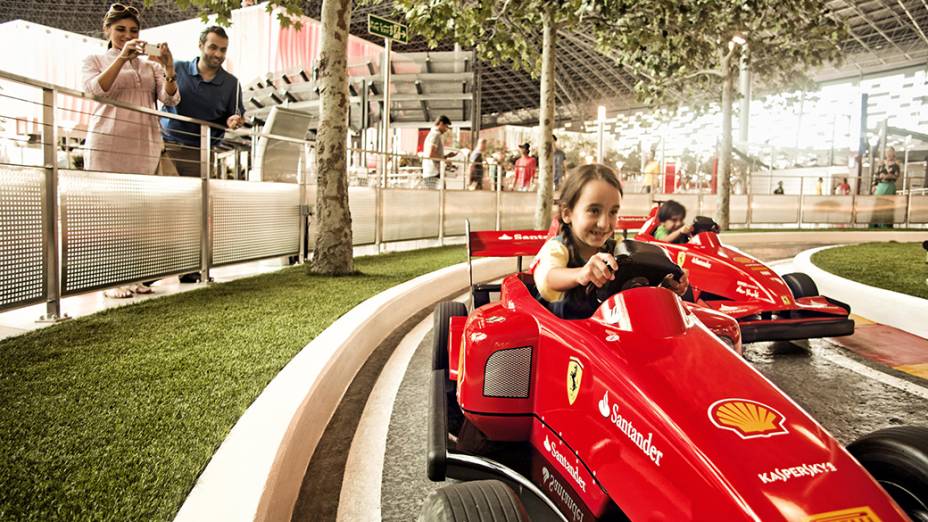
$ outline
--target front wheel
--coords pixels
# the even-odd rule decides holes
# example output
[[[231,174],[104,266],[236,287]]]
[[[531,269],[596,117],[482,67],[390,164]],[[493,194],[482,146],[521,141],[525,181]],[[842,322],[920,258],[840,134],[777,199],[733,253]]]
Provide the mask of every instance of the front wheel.
[[[509,486],[498,480],[483,480],[452,484],[433,492],[425,501],[419,515],[418,522],[474,522],[478,521],[507,522],[529,522],[528,514],[517,495]]]
[[[814,281],[806,273],[796,273],[784,274],[782,277],[796,299],[806,297],[819,296],[819,291]]]
[[[928,522],[928,427],[914,426],[901,426],[883,429],[864,436],[849,445],[848,450],[878,482],[914,522]]]

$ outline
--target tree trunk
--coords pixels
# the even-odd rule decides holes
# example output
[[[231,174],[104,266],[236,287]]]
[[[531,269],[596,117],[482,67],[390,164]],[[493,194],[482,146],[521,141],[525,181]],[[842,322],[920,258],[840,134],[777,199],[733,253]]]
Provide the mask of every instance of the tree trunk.
[[[348,198],[347,165],[347,122],[349,107],[347,67],[347,49],[349,25],[353,0],[323,0],[321,13],[322,27],[321,49],[318,64],[321,107],[316,146],[317,190],[315,220],[316,238],[310,272],[331,275],[348,274],[353,272],[351,219]]]
[[[549,7],[544,13],[542,67],[540,93],[539,138],[541,142],[539,149],[539,166],[538,171],[536,209],[534,219],[534,227],[540,230],[549,228],[551,222],[553,191],[554,153],[553,130],[555,122],[555,88],[556,28],[554,23],[552,11]]]
[[[732,80],[732,74],[730,64],[730,58],[722,58],[721,69],[723,73],[722,90],[722,139],[719,154],[718,171],[716,220],[721,230],[728,230],[730,221],[730,200],[731,184],[730,180],[732,157],[732,115],[733,111]]]

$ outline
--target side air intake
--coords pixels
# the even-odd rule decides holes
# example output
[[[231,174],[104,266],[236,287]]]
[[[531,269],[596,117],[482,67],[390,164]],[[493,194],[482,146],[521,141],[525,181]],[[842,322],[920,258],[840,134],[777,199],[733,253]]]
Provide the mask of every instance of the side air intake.
[[[531,379],[532,357],[532,346],[495,351],[488,359],[485,370],[483,394],[487,397],[512,398],[528,398]]]

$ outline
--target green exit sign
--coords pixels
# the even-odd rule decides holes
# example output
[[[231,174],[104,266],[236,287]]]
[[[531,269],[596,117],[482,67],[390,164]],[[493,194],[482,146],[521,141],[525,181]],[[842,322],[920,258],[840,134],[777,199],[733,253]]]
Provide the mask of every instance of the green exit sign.
[[[368,21],[368,27],[369,33],[398,41],[402,43],[408,43],[408,27],[397,22],[369,14]]]

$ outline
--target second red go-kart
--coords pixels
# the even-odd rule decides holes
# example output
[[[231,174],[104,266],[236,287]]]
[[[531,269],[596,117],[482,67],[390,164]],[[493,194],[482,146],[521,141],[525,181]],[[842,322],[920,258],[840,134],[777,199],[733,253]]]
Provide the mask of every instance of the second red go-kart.
[[[463,303],[442,302],[436,309],[431,383],[428,474],[435,482],[453,478],[461,482],[445,486],[425,500],[419,520],[491,520],[776,521],[829,522],[928,520],[928,428],[894,427],[864,437],[845,449],[812,418],[724,343],[671,291],[655,286],[667,274],[679,275],[679,268],[653,246],[630,241],[620,243],[616,252],[626,284],[609,288],[601,305],[590,318],[567,320],[554,316],[537,298],[530,273],[513,273],[496,286],[471,285],[477,306],[469,311]],[[469,234],[469,254],[532,255],[541,244],[504,247],[520,237],[546,237],[544,232],[508,231]],[[499,291],[499,301],[482,304],[489,291]]]
[[[731,316],[740,322],[742,342],[789,340],[850,335],[854,333],[854,321],[849,319],[850,307],[846,304],[825,296],[821,296],[813,280],[803,273],[792,273],[781,276],[758,260],[732,247],[720,244],[717,226],[710,218],[697,216],[689,242],[675,244],[656,240],[652,234],[659,225],[656,206],[647,218],[625,218],[621,220],[619,228],[641,227],[634,239],[660,246],[682,267],[688,271],[693,301]]]

